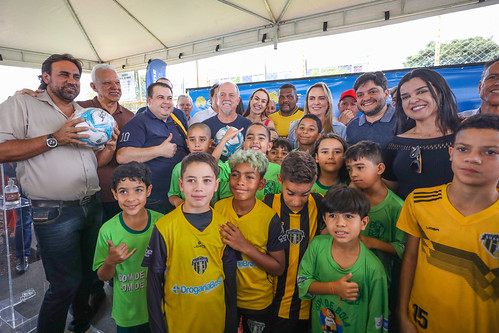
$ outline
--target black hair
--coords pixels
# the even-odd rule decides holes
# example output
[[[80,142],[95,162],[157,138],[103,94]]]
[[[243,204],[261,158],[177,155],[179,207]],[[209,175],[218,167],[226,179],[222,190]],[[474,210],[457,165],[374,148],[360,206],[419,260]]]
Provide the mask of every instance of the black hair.
[[[293,84],[289,83],[286,83],[281,86],[280,86],[279,90],[284,89],[289,89],[289,88],[293,89],[293,90],[295,94],[296,95],[297,95],[297,91],[295,86]]]
[[[368,72],[364,73],[357,78],[354,84],[353,89],[357,92],[358,88],[362,85],[369,81],[373,81],[376,86],[380,86],[382,88],[383,92],[387,89],[387,85],[388,83],[386,78],[383,72],[379,71],[375,71],[377,72]]]
[[[396,118],[395,133],[401,133],[405,132],[415,127],[415,121],[407,117],[403,109],[400,90],[402,85],[414,78],[419,78],[425,82],[430,92],[438,107],[437,114],[437,126],[444,135],[448,132],[454,132],[459,124],[460,120],[457,114],[458,110],[456,98],[445,79],[438,72],[424,68],[418,68],[404,75],[398,85],[398,92],[396,95]]]
[[[455,138],[459,132],[464,130],[471,129],[491,129],[499,132],[499,115],[488,113],[483,114],[479,114],[471,116],[467,118],[462,122],[459,125],[456,129],[455,134]]]
[[[487,70],[493,65],[497,62],[499,62],[499,57],[497,57],[489,61],[484,64],[484,68],[482,72],[481,79],[482,81],[484,78],[484,76]]]
[[[322,201],[322,208],[325,215],[329,213],[347,213],[358,214],[363,219],[368,215],[370,208],[370,203],[366,195],[358,189],[346,186],[347,185],[335,185],[328,190]]]
[[[248,127],[246,131],[246,135],[247,137],[250,128],[254,126],[260,126],[264,128],[267,135],[267,139],[270,141],[271,140],[271,136],[270,129],[262,123],[260,122],[255,122],[248,126]],[[246,140],[246,137],[243,139]]]
[[[63,61],[69,61],[76,65],[81,76],[82,70],[82,62],[78,59],[72,56],[71,54],[66,53],[64,54],[54,54],[48,57],[42,64],[41,70],[42,74],[45,73],[51,75],[52,71],[52,64],[56,62]],[[42,75],[38,76],[40,80],[40,84],[39,89],[45,90],[47,88],[47,84],[43,80]]]
[[[113,190],[116,191],[120,182],[127,179],[134,181],[143,182],[148,188],[151,183],[151,170],[146,164],[133,161],[128,163],[120,165],[113,171],[112,176],[112,183],[111,185]]]
[[[349,160],[357,161],[361,158],[365,158],[372,162],[372,163],[376,165],[383,162],[383,155],[382,150],[379,144],[375,142],[366,140],[363,140],[351,146],[346,150],[344,154],[344,158],[345,162]]]
[[[280,175],[282,181],[289,181],[293,183],[301,184],[305,184],[315,183],[317,176],[317,165],[313,157],[309,154],[305,152],[299,151],[291,151],[283,160],[281,166],[281,170]]]
[[[320,119],[315,115],[311,114],[306,114],[299,120],[298,125],[296,128],[298,128],[303,120],[306,119],[311,119],[315,121],[318,129],[318,133],[321,133],[322,131],[322,123]]]
[[[209,93],[210,97],[213,97],[215,95],[215,91],[218,89],[219,85],[219,83],[215,83],[215,85],[214,83],[210,89]]]
[[[292,151],[292,147],[290,143],[287,139],[282,138],[278,138],[274,140],[273,143],[272,149],[279,148],[285,148],[290,152]]]
[[[147,95],[149,98],[153,98],[154,90],[155,87],[158,86],[165,88],[168,88],[171,92],[173,95],[172,87],[167,84],[160,82],[156,82],[151,84],[147,87]]]
[[[205,152],[195,152],[189,154],[183,158],[181,166],[181,178],[182,178],[185,172],[185,171],[189,165],[196,162],[200,162],[208,164],[214,173],[216,178],[218,176],[219,172],[219,168],[218,163],[214,157],[212,155]]]
[[[315,143],[313,155],[314,157],[317,156],[319,147],[322,141],[326,139],[334,139],[340,142],[345,153],[348,148],[348,144],[344,138],[337,134],[333,133],[327,133],[317,140],[317,142]],[[350,181],[349,175],[344,162],[343,164],[339,171],[339,181],[342,183],[349,183]],[[320,172],[321,172],[319,164],[317,162],[318,173],[318,177],[320,176]]]

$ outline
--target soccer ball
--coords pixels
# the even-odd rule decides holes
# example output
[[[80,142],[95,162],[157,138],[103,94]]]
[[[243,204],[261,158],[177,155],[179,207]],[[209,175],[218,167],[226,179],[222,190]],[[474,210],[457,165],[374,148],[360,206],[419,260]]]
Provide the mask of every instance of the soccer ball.
[[[76,127],[86,126],[90,130],[79,132],[79,134],[87,134],[91,136],[88,138],[81,138],[80,140],[85,142],[89,147],[95,147],[103,145],[109,141],[112,137],[113,129],[115,125],[115,120],[109,113],[99,108],[86,108],[77,113],[73,119],[83,118],[85,121],[77,124]]]
[[[235,152],[240,149],[244,140],[243,135],[240,131],[235,137],[231,139],[226,143],[222,152],[222,156],[226,158],[230,156]],[[222,127],[216,134],[214,140],[216,145],[218,145],[223,137],[227,131],[228,127]]]

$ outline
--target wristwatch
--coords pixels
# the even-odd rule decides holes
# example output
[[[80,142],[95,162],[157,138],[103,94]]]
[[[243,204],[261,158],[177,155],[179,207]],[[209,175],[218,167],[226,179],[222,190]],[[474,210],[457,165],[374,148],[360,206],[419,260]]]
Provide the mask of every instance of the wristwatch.
[[[50,134],[47,136],[46,143],[49,148],[53,148],[57,147],[58,143],[57,138],[56,140],[53,134]]]

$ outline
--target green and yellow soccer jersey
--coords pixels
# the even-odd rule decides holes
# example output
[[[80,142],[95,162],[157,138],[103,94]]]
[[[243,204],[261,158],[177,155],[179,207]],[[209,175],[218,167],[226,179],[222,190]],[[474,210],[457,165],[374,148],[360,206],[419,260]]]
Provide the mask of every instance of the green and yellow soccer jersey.
[[[408,307],[410,317],[420,332],[499,332],[499,260],[499,201],[481,212],[465,217],[451,205],[447,195],[448,184],[435,187],[415,190],[407,197],[398,220],[397,227],[411,235],[420,238],[417,264]]]
[[[219,231],[219,224],[223,223],[225,218],[214,211],[211,223],[201,232],[188,222],[183,213],[181,205],[158,221],[156,227],[163,239],[166,247],[166,269],[164,287],[164,310],[169,332],[223,332],[225,325],[225,312],[224,275],[222,259],[225,246],[221,239]]]
[[[153,211],[148,210],[148,225],[141,231],[136,231],[129,228],[124,222],[122,216],[121,212],[102,225],[98,236],[94,258],[93,269],[96,270],[103,264],[109,252],[109,245],[106,240],[112,240],[115,247],[124,242],[128,246],[129,250],[136,248],[136,253],[122,263],[116,265],[116,271],[114,276],[112,316],[118,325],[122,327],[129,327],[143,324],[148,322],[147,304],[146,295],[146,280],[147,268],[141,266],[142,260],[144,256],[154,225],[163,215]]]
[[[230,190],[228,186],[228,175],[230,172],[230,170],[226,164],[221,161],[217,161],[220,169],[218,176],[219,181],[219,185],[217,191],[215,192],[211,201],[213,206],[219,199],[229,196],[225,195],[228,191],[230,194]],[[180,189],[179,182],[179,178],[181,178],[181,166],[182,162],[177,163],[172,171],[171,181],[170,188],[168,193],[168,197],[175,195],[185,201],[184,193]]]
[[[259,251],[263,253],[274,252],[282,250],[286,247],[286,240],[280,220],[275,211],[270,208],[262,202],[257,200],[252,210],[248,213],[240,217],[235,212],[232,205],[233,197],[223,199],[216,203],[215,210],[240,229],[245,238]],[[271,305],[273,297],[273,277],[253,263],[250,258],[241,253],[242,258],[237,263],[237,307],[252,310],[262,310]]]
[[[266,194],[270,194],[279,193],[282,188],[278,181],[277,175],[280,174],[281,169],[280,165],[275,163],[269,162],[269,165],[263,179],[267,180],[265,186],[262,190],[258,190],[255,195],[258,200],[261,200]],[[220,182],[225,179],[225,185],[221,189],[219,184],[219,199],[226,198],[232,196],[232,194],[228,185],[229,178],[230,172],[230,168],[227,161],[224,164],[224,174],[227,173],[227,179],[220,178]]]
[[[312,240],[300,264],[297,278],[300,297],[304,299],[312,299],[311,313],[312,333],[335,332],[353,333],[364,332],[382,332],[388,330],[388,299],[386,275],[383,266],[379,260],[363,243],[359,241],[360,247],[359,256],[356,262],[348,269],[341,268],[334,260],[331,253],[333,238],[329,235],[319,235]],[[307,292],[312,282],[328,282],[335,281],[349,273],[353,274],[349,281],[358,283],[359,292],[356,301],[347,301],[336,295],[313,295]]]
[[[288,240],[289,246],[285,249],[286,257],[286,264],[284,274],[274,279],[275,289],[274,304],[275,312],[278,317],[289,319],[309,319],[311,301],[300,300],[296,281],[299,264],[311,240],[320,233],[320,227],[323,221],[320,209],[320,203],[322,199],[322,195],[315,193],[310,193],[307,203],[301,211],[297,212],[291,211],[286,205],[283,200],[282,194],[269,194],[265,196],[263,202],[274,209],[278,214],[282,222],[285,234]]]
[[[384,265],[387,275],[389,287],[392,279],[392,269],[394,260],[401,260],[405,249],[406,238],[406,234],[395,226],[396,224],[404,201],[391,191],[388,188],[388,193],[385,199],[379,204],[371,208],[368,215],[369,217],[369,222],[365,230],[361,231],[360,234],[364,236],[372,237],[391,244],[395,249],[399,258],[399,259],[388,253],[375,249],[370,251],[375,253]]]

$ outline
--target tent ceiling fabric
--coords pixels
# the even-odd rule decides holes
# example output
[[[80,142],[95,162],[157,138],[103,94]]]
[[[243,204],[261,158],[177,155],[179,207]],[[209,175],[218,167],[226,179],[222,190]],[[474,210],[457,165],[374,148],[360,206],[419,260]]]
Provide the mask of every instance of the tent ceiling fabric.
[[[444,13],[499,3],[495,0],[484,1],[416,0],[375,0],[371,1],[353,0],[185,0],[30,0],[18,1],[0,0],[0,53],[3,59],[0,64],[23,66],[38,66],[50,54],[68,52],[83,60],[85,69],[89,69],[98,62],[108,62],[118,68],[144,68],[150,58],[158,58],[171,63],[186,61],[212,56],[216,53],[229,52],[272,44],[278,47],[278,42],[361,29]]]

